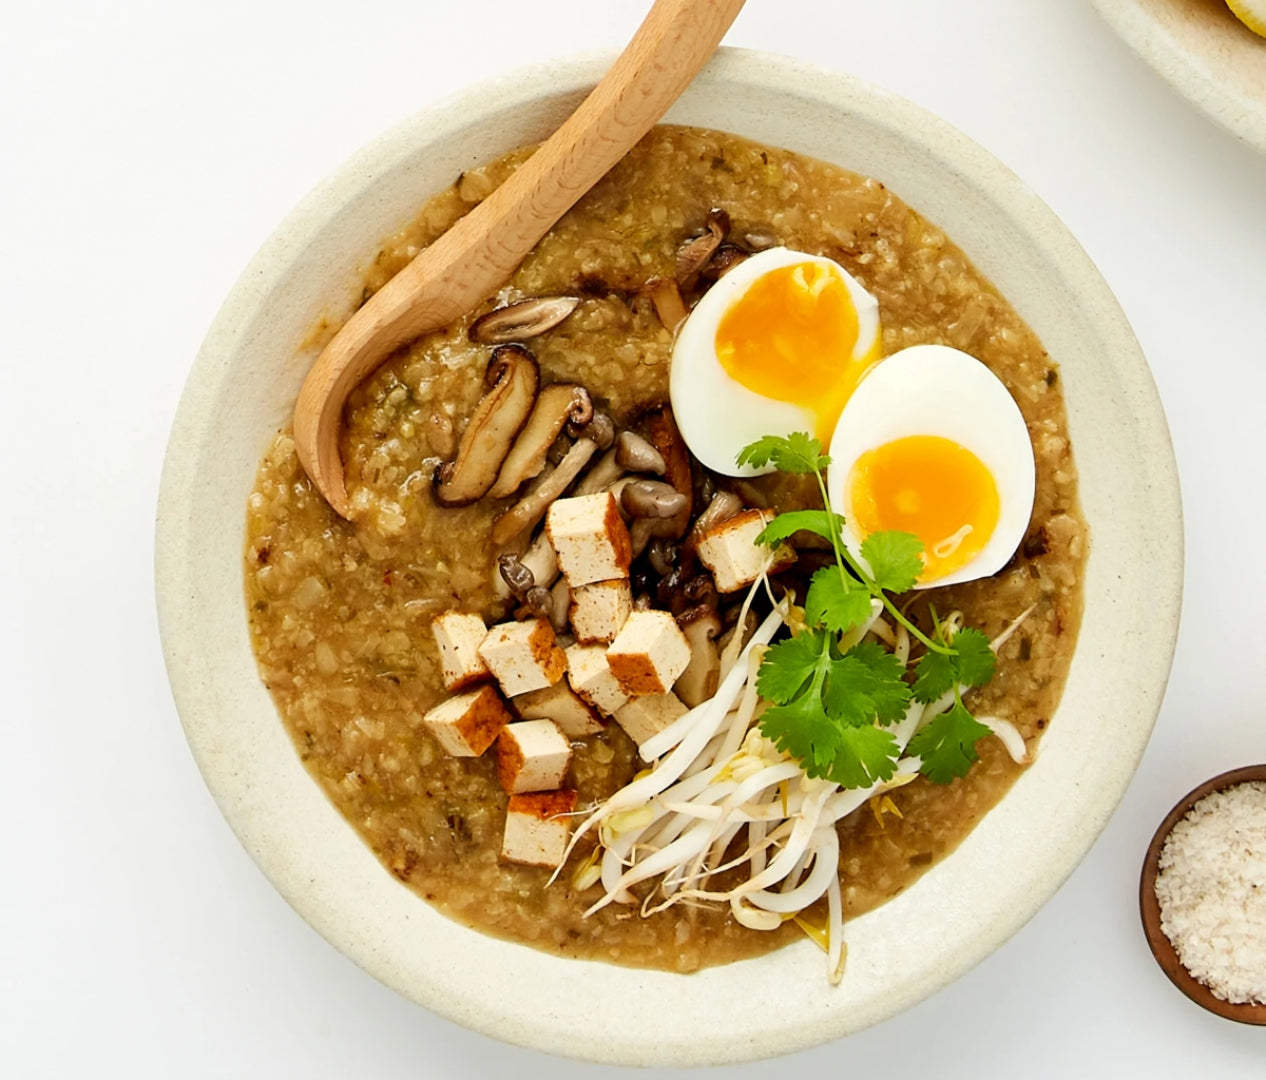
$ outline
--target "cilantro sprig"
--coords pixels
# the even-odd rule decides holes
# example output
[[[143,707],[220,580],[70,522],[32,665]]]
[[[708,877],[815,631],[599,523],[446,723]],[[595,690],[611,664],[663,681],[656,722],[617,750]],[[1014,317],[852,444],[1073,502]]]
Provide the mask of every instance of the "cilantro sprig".
[[[818,441],[805,433],[766,437],[741,450],[737,463],[815,477],[824,508],[793,511],[777,515],[756,539],[772,547],[805,530],[830,542],[836,560],[813,573],[804,602],[804,625],[797,633],[767,649],[758,672],[757,691],[771,703],[762,716],[761,731],[782,750],[799,759],[809,776],[828,779],[846,788],[866,787],[893,777],[901,750],[890,728],[906,714],[912,699],[926,705],[952,692],[953,704],[913,736],[905,752],[921,758],[921,772],[934,782],[946,783],[965,774],[976,759],[975,743],[990,731],[962,704],[961,687],[981,686],[992,677],[997,660],[984,633],[967,627],[950,634],[931,609],[932,633],[926,634],[903,613],[890,596],[912,589],[923,568],[923,543],[913,534],[896,531],[874,532],[861,543],[858,558],[843,544],[843,520],[831,507],[824,474],[831,462]],[[925,648],[915,665],[913,683],[906,681],[906,668],[896,657],[874,642],[848,642],[849,633],[869,620],[875,600]]]

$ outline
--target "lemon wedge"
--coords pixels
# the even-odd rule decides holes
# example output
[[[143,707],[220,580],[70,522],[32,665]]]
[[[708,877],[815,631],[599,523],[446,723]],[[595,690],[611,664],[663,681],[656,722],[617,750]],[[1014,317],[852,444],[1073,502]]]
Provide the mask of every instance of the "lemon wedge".
[[[1231,10],[1242,23],[1255,33],[1266,38],[1266,0],[1227,0],[1228,5]]]

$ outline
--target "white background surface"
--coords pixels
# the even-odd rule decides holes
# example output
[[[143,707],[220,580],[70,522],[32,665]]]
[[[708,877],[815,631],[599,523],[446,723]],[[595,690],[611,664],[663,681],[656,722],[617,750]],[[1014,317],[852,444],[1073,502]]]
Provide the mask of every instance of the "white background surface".
[[[548,55],[622,45],[646,9],[645,0],[422,1],[230,0],[215,4],[9,4],[0,33],[0,456],[5,495],[0,521],[0,671],[3,675],[0,859],[0,1075],[24,1077],[576,1077],[619,1073],[512,1048],[441,1021],[382,988],[325,944],[276,895],[221,820],[184,743],[163,671],[152,596],[152,519],[167,430],[199,341],[242,266],[294,203],[353,150],[412,111],[465,85]],[[1266,159],[1213,126],[1132,55],[1081,0],[749,0],[726,43],[787,53],[863,77],[941,114],[1008,164],[1064,218],[1113,286],[1147,353],[1168,412],[1184,488],[1188,550],[1186,607],[1170,691],[1142,767],[1106,833],[1062,891],[1004,948],[948,989],[879,1027],[786,1060],[718,1070],[727,1077],[861,1073],[885,1077],[1262,1076],[1266,1033],[1203,1014],[1173,990],[1150,958],[1137,918],[1137,875],[1147,840],[1172,803],[1200,781],[1225,768],[1266,760],[1261,657],[1266,647],[1262,411],[1266,396]]]

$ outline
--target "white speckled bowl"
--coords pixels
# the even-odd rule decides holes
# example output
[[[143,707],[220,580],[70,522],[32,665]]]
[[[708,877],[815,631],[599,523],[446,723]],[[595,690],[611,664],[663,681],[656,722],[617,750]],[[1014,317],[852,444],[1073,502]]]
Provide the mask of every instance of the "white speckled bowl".
[[[175,421],[161,487],[157,542],[158,603],[169,671],[181,717],[209,787],[242,843],[293,907],[339,949],[398,992],[464,1025],[514,1043],[603,1062],[682,1065],[741,1061],[780,1054],[860,1030],[920,1000],[973,966],[1026,922],[1074,868],[1106,823],[1135,770],[1158,710],[1170,665],[1180,601],[1182,530],[1175,468],[1162,410],[1140,349],[1104,280],[1055,215],[991,156],[930,114],[853,79],[766,54],[723,50],[672,112],[670,120],[724,129],[873,174],[949,232],[1035,329],[1061,369],[1093,547],[1087,570],[1085,619],[1064,699],[1035,764],[958,850],[900,898],[849,925],[849,967],[842,987],[828,986],[821,952],[807,941],[760,959],[684,976],[561,959],[474,933],[436,913],[381,866],[304,770],[257,675],[248,640],[243,594],[244,507],[260,454],[287,417],[312,350],[303,344],[320,315],[350,311],[361,261],[461,170],[551,132],[605,69],[610,57],[554,60],[464,93],[419,114],[363,151],[301,205],[266,244],[230,294],[197,359]]]

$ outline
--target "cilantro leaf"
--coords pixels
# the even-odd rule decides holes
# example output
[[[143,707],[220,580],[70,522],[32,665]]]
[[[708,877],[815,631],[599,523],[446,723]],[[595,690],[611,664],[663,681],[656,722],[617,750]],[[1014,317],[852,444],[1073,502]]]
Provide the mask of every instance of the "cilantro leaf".
[[[871,592],[865,585],[850,576],[841,573],[837,566],[832,565],[821,568],[813,574],[807,593],[804,606],[806,620],[812,625],[819,625],[832,632],[843,633],[865,622],[871,616]]]
[[[970,686],[982,686],[991,679],[996,669],[997,658],[991,647],[985,634],[978,629],[966,628],[959,631],[953,638],[951,643],[955,652],[954,663],[958,682]]]
[[[946,654],[929,650],[918,661],[915,668],[916,677],[913,688],[913,695],[916,701],[926,704],[932,702],[953,688],[957,682],[954,658]]]
[[[786,539],[801,530],[811,532],[829,541],[832,540],[832,527],[839,534],[839,519],[824,510],[801,510],[780,513],[768,524],[756,538],[757,543],[772,546]]]
[[[862,542],[860,553],[870,568],[872,578],[878,587],[890,592],[901,593],[912,588],[923,569],[922,555],[924,544],[914,534],[891,530],[873,533]]]
[[[977,758],[975,746],[979,739],[990,733],[989,729],[977,721],[963,705],[961,701],[956,701],[950,710],[938,716],[914,736],[907,748],[907,753],[921,757],[920,772],[936,783],[948,783],[955,778],[964,776]]]
[[[794,432],[787,436],[765,436],[741,450],[737,456],[737,463],[762,468],[772,463],[777,470],[785,473],[806,474],[825,471],[830,462],[829,456],[823,454],[820,442],[803,432]]]
[[[864,641],[852,647],[846,655],[864,664],[869,672],[870,682],[867,692],[872,701],[876,720],[883,725],[894,723],[904,717],[910,703],[911,691],[903,676],[905,670],[898,658],[875,641]]]
[[[829,640],[822,630],[801,633],[770,646],[763,659],[757,675],[757,690],[760,696],[779,705],[785,705],[792,701],[817,674],[820,666],[824,666],[829,653]]]
[[[898,749],[895,738],[891,733],[873,725],[848,728],[841,733],[835,756],[826,777],[845,788],[863,788],[889,779],[895,774],[898,754]]]
[[[798,759],[810,777],[829,779],[847,788],[864,787],[894,775],[898,749],[893,734],[870,725],[856,726],[841,725],[826,715],[813,695],[806,695],[791,704],[770,706],[762,716],[761,729],[780,749]]]
[[[850,726],[871,725],[878,719],[882,723],[889,723],[903,715],[909,700],[909,689],[901,678],[901,664],[895,661],[889,666],[877,658],[889,655],[877,646],[873,649],[853,650],[830,663],[821,696],[822,705],[828,715]]]

